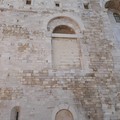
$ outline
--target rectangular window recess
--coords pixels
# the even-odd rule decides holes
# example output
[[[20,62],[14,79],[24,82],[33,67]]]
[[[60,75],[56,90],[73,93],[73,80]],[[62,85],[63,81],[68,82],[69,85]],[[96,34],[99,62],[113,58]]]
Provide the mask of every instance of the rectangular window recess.
[[[31,5],[31,0],[26,0],[26,5]]]
[[[60,7],[60,3],[59,2],[55,2],[55,6],[58,7]]]
[[[84,8],[87,9],[89,9],[89,3],[85,3],[87,4],[84,4]]]

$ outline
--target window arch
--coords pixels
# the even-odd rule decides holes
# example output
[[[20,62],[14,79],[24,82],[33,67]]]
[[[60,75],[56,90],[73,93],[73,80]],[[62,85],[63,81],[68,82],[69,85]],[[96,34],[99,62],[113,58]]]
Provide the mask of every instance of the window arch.
[[[48,29],[49,33],[53,33],[53,30],[58,26],[65,26],[71,28],[75,31],[76,34],[79,34],[81,31],[79,24],[74,20],[72,18],[65,16],[56,16],[58,17],[50,18],[52,19],[48,21],[47,26],[47,31]],[[83,27],[83,25],[80,26]]]
[[[59,111],[58,111],[55,117],[55,120],[74,120],[73,117],[72,113],[68,110],[67,109],[63,109]]]
[[[80,40],[77,35],[78,35],[79,31],[79,27],[78,27],[77,23],[73,22],[71,19],[62,17],[58,17],[49,22],[48,27],[49,27],[49,31],[52,32],[52,46],[52,66],[55,68],[72,68],[81,67],[80,54],[81,56],[80,47]]]
[[[15,106],[17,107],[12,108],[11,113],[10,120],[19,120],[20,114],[20,110],[19,106]]]
[[[70,40],[70,37],[73,42],[72,38],[73,39],[75,40],[74,44],[78,46],[77,47],[72,45],[72,48],[77,48],[77,52],[76,52],[78,56],[79,57],[76,57],[78,61],[75,61],[73,62],[77,64],[72,64],[67,66],[67,65],[66,63],[66,68],[69,68],[65,70],[72,69],[76,69],[76,68],[81,70],[85,70],[83,71],[88,72],[90,70],[89,65],[89,58],[86,54],[88,54],[88,52],[85,47],[88,47],[84,44],[83,46],[82,41],[84,40],[83,36],[85,28],[83,23],[80,17],[81,16],[74,15],[67,13],[60,13],[58,14],[52,14],[52,15],[47,17],[45,25],[47,33],[48,40],[49,44],[49,47],[51,51],[51,54],[49,55],[51,59],[50,60],[50,64],[51,62],[50,66],[56,69],[56,67],[58,67],[61,65],[56,66],[54,60],[55,62],[54,56],[55,58],[54,51],[55,51],[53,43],[55,42],[53,41],[55,38],[60,39],[58,38],[62,38],[64,39],[61,39],[65,41],[65,37],[66,38]],[[75,33],[76,34],[65,34],[53,33],[54,29],[58,26],[62,26],[60,25],[64,25],[69,27],[73,29]],[[88,61],[88,62],[85,62],[86,58]]]

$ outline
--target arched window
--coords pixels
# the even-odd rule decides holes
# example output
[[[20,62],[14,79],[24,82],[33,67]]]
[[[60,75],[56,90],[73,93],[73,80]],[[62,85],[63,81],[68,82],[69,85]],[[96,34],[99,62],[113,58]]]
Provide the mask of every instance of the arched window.
[[[74,120],[73,117],[72,113],[68,110],[64,109],[62,110],[60,110],[56,115],[55,120]]]
[[[83,60],[82,62],[81,45],[80,47],[81,43],[80,39],[81,31],[80,26],[77,21],[73,19],[69,16],[57,16],[48,21],[47,28],[48,31],[51,38],[51,55],[52,67],[56,69],[62,68],[63,69],[74,69],[79,68],[79,69],[83,68],[81,67]],[[83,28],[83,25],[81,25],[81,28]]]
[[[117,23],[120,23],[120,15],[117,13],[113,13],[113,15]]]
[[[11,110],[11,115],[10,120],[19,120],[20,110],[21,109],[17,106],[15,107]]]
[[[65,25],[60,25],[56,27],[55,27],[53,31],[52,38],[52,54],[53,66],[56,67],[60,67],[58,68],[62,67],[63,68],[76,67],[80,66],[80,45],[79,41],[76,37],[75,31],[70,27]]]

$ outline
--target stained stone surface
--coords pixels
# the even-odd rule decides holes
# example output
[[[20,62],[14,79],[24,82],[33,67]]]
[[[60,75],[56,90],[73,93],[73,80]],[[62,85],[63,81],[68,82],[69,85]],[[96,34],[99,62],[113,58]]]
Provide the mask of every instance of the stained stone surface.
[[[84,1],[80,0],[60,0],[56,1],[52,0],[32,0],[30,5],[26,5],[26,0],[0,0],[0,120],[16,120],[15,114],[19,114],[19,120],[92,120],[120,120],[120,41],[119,36],[120,24],[115,22],[109,13],[111,5],[107,4],[107,8],[104,7],[107,0],[88,0]],[[68,26],[69,29],[67,34],[62,34],[62,32],[52,33],[58,25]],[[84,9],[84,4],[88,5],[88,9]],[[52,43],[53,39],[57,41],[57,43]],[[19,111],[15,110],[12,108],[19,108]],[[72,30],[74,30],[74,34],[70,34]],[[115,4],[112,9],[116,9]]]

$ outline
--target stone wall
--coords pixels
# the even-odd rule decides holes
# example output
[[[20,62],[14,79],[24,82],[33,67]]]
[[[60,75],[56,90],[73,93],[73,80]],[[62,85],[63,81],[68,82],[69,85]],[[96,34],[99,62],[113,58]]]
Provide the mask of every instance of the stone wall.
[[[33,0],[31,5],[25,5],[25,1],[21,0],[16,1],[14,0],[1,0],[0,5],[0,69],[0,120],[10,120],[11,112],[14,107],[19,106],[19,120],[49,120],[47,119],[55,120],[57,113],[62,110],[69,110],[70,114],[73,118],[66,118],[77,120],[119,120],[120,118],[119,114],[120,110],[119,79],[119,71],[114,68],[118,61],[114,62],[114,58],[115,44],[114,45],[115,38],[113,37],[112,30],[110,26],[110,21],[107,14],[100,5],[99,0],[89,0],[89,9],[85,9],[82,1],[74,0],[57,1],[60,3],[60,7],[55,6],[54,0]],[[80,62],[77,67],[59,68],[53,67],[52,40],[54,35],[52,32],[54,28],[60,24],[63,25],[67,25],[74,29],[75,33],[74,37],[79,41]],[[69,46],[73,49],[76,46]],[[63,36],[68,38],[69,40],[69,36]],[[70,38],[74,36],[70,35]]]

